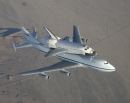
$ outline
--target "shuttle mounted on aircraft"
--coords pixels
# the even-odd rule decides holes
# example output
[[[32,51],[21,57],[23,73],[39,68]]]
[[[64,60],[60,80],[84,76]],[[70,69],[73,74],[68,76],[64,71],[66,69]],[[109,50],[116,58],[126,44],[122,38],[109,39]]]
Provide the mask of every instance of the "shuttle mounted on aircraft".
[[[51,77],[46,74],[47,72],[58,71],[62,71],[60,72],[68,76],[72,75],[71,74],[67,69],[68,69],[80,67],[90,67],[90,68],[106,72],[111,72],[115,71],[115,67],[113,66],[105,60],[95,57],[97,55],[96,51],[87,45],[84,44],[84,42],[87,42],[87,39],[85,39],[81,38],[80,34],[79,29],[78,27],[74,25],[73,28],[73,36],[71,39],[70,37],[66,37],[62,39],[59,37],[55,35],[47,28],[45,28],[46,32],[47,32],[48,36],[42,37],[40,43],[37,39],[37,33],[35,28],[33,29],[33,33],[31,34],[23,27],[21,27],[21,30],[25,38],[25,39],[24,43],[16,46],[17,45],[13,44],[14,51],[15,51],[20,48],[30,47],[32,46],[37,49],[45,53],[45,56],[53,56],[60,59],[62,61],[48,67],[46,67],[30,71],[19,73],[24,76],[27,75],[40,74],[38,75],[47,79],[51,79],[49,78]]]

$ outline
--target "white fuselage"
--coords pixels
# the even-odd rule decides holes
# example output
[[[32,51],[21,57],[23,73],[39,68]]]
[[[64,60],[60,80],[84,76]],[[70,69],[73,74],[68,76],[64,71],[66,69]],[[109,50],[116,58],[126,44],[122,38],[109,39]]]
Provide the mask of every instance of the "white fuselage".
[[[81,51],[80,50],[81,48],[82,50],[82,45],[74,43],[66,42],[62,40],[59,40],[59,43],[57,44],[56,45],[57,48],[62,48],[69,49],[67,50],[71,53],[65,53],[56,55],[54,56],[60,59],[74,63],[80,64],[80,65],[84,67],[88,67],[98,70],[102,71],[109,72],[115,71],[115,68],[109,63],[102,59],[99,59],[95,57],[95,59],[94,57],[92,61],[91,58],[91,56],[87,56],[81,55],[69,54],[72,53],[79,53],[79,54],[83,52]],[[47,48],[46,45],[44,45],[40,43],[33,37],[31,36],[33,35],[27,34],[23,35],[26,37],[27,42],[31,44],[37,49],[43,52],[47,53],[50,49],[51,48]],[[80,48],[79,51],[80,52],[74,52],[79,50],[77,48],[77,47]]]
[[[57,58],[67,61],[79,64],[84,67],[88,67],[101,71],[108,72],[112,72],[116,70],[114,66],[111,65],[111,64],[104,60],[96,57],[93,58],[93,60],[91,60],[91,56],[78,55],[70,54],[64,53],[66,54],[60,54],[56,55]]]

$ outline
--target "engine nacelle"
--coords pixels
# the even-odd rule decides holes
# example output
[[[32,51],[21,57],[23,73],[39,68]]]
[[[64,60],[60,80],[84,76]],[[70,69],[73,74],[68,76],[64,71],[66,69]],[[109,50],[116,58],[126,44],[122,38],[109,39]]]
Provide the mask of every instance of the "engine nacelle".
[[[71,76],[71,73],[65,70],[61,70],[61,73],[65,74],[67,76]]]
[[[50,79],[50,76],[49,76],[45,74],[39,74],[39,76],[46,79]]]

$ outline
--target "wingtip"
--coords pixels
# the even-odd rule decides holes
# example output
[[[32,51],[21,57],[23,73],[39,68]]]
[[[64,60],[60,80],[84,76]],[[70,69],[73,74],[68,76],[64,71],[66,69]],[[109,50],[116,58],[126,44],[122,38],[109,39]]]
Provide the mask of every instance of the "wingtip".
[[[16,53],[16,47],[14,43],[12,45],[13,47],[13,49]]]
[[[76,25],[73,25],[73,28],[80,28]]]

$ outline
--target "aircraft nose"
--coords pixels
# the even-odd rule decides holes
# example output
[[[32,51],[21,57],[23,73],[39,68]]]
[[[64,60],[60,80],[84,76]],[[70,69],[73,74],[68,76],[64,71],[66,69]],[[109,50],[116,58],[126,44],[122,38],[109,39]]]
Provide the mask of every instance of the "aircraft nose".
[[[116,71],[116,69],[113,65],[109,64],[110,70],[112,71]]]
[[[116,71],[115,67],[111,64],[106,61],[104,63],[105,66],[108,70],[110,72]]]

